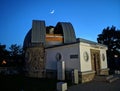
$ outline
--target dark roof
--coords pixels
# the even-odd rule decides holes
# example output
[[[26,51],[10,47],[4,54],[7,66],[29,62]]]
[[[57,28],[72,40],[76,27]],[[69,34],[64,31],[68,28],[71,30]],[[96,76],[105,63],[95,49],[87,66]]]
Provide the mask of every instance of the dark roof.
[[[107,47],[107,46],[96,42],[85,39],[81,38],[77,38],[77,42],[81,42],[90,44],[94,45],[98,45]]]
[[[78,43],[79,42],[73,42],[69,43],[66,43],[58,45],[51,46],[47,47],[44,47],[47,49],[57,47],[63,46],[70,45]]]
[[[24,48],[36,46],[42,45],[40,44],[44,45],[46,41],[45,42],[46,36],[46,30],[45,21],[35,20],[33,20],[32,23],[32,28],[30,29],[25,37],[23,47]],[[75,32],[71,23],[67,22],[58,22],[55,28],[54,34],[55,33],[59,33],[63,35],[64,39],[63,44],[66,44],[69,43],[67,44],[71,43],[76,42],[76,39]]]
[[[57,28],[62,29],[64,38],[64,43],[69,43],[76,42],[76,39],[75,32],[71,23],[67,22],[58,22],[55,28],[59,29]]]
[[[31,45],[31,30],[33,29],[30,29],[26,35],[24,40],[23,47],[24,48],[29,47],[27,46]]]
[[[90,44],[91,45],[95,45],[96,47],[96,45],[100,46],[107,47],[106,45],[100,44],[96,42],[88,40],[82,38],[78,38],[77,37],[76,42],[66,43],[59,45],[52,46],[48,47],[45,48],[47,49],[57,47],[63,46],[70,45],[83,42],[84,43]]]
[[[45,40],[45,36],[46,32],[45,21],[35,20],[33,20],[32,24],[32,28],[30,29],[25,37],[24,41],[23,48],[34,46],[39,46],[37,45],[43,44],[44,46]]]
[[[32,47],[41,46],[41,45],[45,47],[46,31],[45,21],[37,20],[33,20],[32,25],[32,27],[28,32],[25,37],[24,41],[23,48]],[[55,28],[54,32],[56,35],[56,33],[60,34],[59,33],[63,35],[64,39],[63,44],[59,45],[53,45],[52,47],[62,46],[81,42],[87,43],[93,45],[98,45],[107,47],[107,46],[100,44],[99,43],[84,39],[80,38],[76,39],[75,32],[71,23],[67,22],[58,22]]]
[[[34,43],[45,43],[46,30],[45,21],[33,20],[32,27],[31,38],[31,42]]]

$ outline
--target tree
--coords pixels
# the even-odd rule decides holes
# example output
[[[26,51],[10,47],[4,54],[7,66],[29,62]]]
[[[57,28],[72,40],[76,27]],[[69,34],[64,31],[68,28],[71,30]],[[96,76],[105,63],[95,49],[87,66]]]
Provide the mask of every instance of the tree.
[[[108,48],[107,52],[108,62],[108,66],[113,69],[117,69],[115,68],[119,69],[118,68],[120,69],[119,65],[120,67],[120,30],[117,30],[116,27],[112,26],[111,28],[109,27],[108,27],[104,29],[103,28],[102,34],[99,34],[97,39],[98,43],[106,45]]]
[[[16,44],[12,44],[9,49],[10,49],[10,56],[15,56],[13,57],[17,56],[22,55],[23,51],[22,47]]]
[[[4,45],[0,44],[0,67],[2,64],[3,60],[4,60],[8,59],[9,55],[9,53],[6,49],[6,45]]]
[[[13,62],[12,64],[16,66],[20,66],[23,65],[24,59],[24,53],[23,49],[20,45],[14,44],[12,44],[9,49],[10,49],[10,59],[14,61]]]

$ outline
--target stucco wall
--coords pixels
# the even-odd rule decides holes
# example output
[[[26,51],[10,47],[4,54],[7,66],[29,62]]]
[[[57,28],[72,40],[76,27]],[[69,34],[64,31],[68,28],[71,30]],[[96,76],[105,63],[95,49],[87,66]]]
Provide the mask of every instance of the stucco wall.
[[[101,60],[100,58],[101,62],[101,69],[106,69],[107,67],[107,61],[106,50],[105,49],[101,49],[100,54]],[[103,57],[103,55],[104,55],[104,56]]]
[[[75,44],[73,44],[61,46],[52,48],[49,48],[45,49],[46,55],[46,67],[44,68],[51,70],[56,70],[57,68],[57,61],[56,57],[57,53],[60,53],[61,55],[61,61],[65,61],[65,70],[69,71],[69,70],[73,69],[77,69],[80,70],[80,66],[79,59],[80,55],[79,54],[79,44],[77,43]],[[70,55],[78,55],[78,58],[70,58]]]
[[[96,46],[85,43],[82,43],[81,41],[80,46],[80,54],[81,52],[80,58],[81,62],[80,60],[81,68],[81,72],[88,71],[92,70],[91,60],[91,56],[90,49],[99,50],[100,50],[100,61],[101,65],[100,63],[100,69],[106,69],[107,67],[107,59],[106,55],[107,57],[106,52],[107,48],[105,47],[96,45]],[[88,54],[88,61],[85,61],[84,56],[83,57],[84,52],[87,52]],[[104,61],[103,58],[103,53],[104,55]]]
[[[91,57],[89,44],[81,43],[80,44],[80,55],[81,53],[80,58],[81,62],[80,60],[81,68],[81,72],[90,71],[92,70],[91,63]],[[88,59],[87,62],[84,58],[84,54],[83,56],[84,52],[87,52],[88,54]]]
[[[91,44],[81,42],[79,43],[73,44],[56,47],[50,48],[45,49],[46,55],[46,67],[45,67],[46,69],[55,70],[57,69],[57,63],[56,54],[59,53],[61,54],[61,61],[65,61],[65,69],[68,71],[72,69],[78,69],[78,71],[83,72],[92,71],[91,58],[91,54],[90,49],[100,50],[100,64],[101,62],[100,66],[101,65],[100,69],[106,69],[107,67],[106,49],[107,48],[102,47],[97,45],[96,47],[91,45]],[[84,57],[84,53],[87,52],[88,54],[88,60],[85,60]],[[70,58],[70,55],[78,55],[78,58]],[[105,57],[104,62],[102,56],[104,54]]]

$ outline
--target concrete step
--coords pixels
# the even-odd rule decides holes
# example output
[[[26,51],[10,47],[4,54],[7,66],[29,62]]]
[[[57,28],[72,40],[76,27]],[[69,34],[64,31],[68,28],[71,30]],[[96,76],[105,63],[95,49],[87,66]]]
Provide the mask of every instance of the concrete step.
[[[110,75],[106,77],[106,80],[108,80],[114,77],[113,75]]]
[[[115,70],[115,72],[114,73],[118,75],[120,75],[120,70]]]
[[[106,76],[95,76],[94,80],[92,81],[106,81]]]
[[[100,81],[104,82],[102,81],[112,83],[113,82],[119,79],[120,79],[120,76],[112,75],[108,75],[110,76],[95,76],[94,80],[92,81],[97,81],[102,82]]]
[[[111,83],[119,79],[119,77],[114,76],[106,80],[107,82]]]

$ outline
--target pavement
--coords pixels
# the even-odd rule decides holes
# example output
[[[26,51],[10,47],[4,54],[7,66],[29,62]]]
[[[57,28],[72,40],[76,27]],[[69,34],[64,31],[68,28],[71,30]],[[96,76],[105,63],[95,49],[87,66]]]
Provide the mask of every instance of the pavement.
[[[93,81],[89,82],[76,85],[74,85],[70,87],[69,86],[67,91],[120,91],[120,80],[120,75],[116,75],[114,76],[119,78],[119,79],[113,80],[115,81],[110,82],[104,79],[106,78],[102,76],[100,78],[100,76],[94,79]]]

